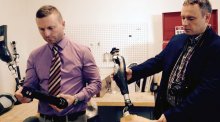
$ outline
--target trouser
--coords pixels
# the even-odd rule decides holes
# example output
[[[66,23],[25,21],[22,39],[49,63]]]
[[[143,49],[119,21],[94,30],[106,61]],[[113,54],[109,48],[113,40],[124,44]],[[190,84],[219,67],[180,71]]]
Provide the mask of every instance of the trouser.
[[[85,114],[79,116],[74,120],[69,120],[68,116],[66,116],[65,120],[61,120],[49,119],[46,118],[41,116],[39,118],[39,122],[87,122],[87,118]]]
[[[69,116],[57,117],[53,117],[41,115],[39,117],[35,116],[30,117],[25,119],[23,122],[87,122],[87,118],[86,114],[82,114],[76,117],[75,116],[73,117]]]

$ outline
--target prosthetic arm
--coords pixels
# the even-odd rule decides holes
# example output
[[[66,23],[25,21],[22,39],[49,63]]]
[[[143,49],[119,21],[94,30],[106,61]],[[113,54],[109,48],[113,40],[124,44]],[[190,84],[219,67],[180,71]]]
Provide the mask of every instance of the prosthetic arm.
[[[124,60],[123,56],[120,56],[119,53],[119,49],[115,48],[112,48],[111,52],[109,53],[111,53],[113,57],[114,67],[114,75],[113,77],[117,85],[120,89],[122,95],[124,96],[125,106],[123,110],[123,112],[124,116],[129,115],[129,108],[133,106],[133,104],[132,104],[130,99],[129,94],[127,83],[126,68],[125,60]]]

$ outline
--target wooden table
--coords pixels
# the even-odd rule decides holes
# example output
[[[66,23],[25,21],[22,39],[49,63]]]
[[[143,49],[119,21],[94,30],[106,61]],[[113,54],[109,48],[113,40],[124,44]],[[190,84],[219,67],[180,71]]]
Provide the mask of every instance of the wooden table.
[[[124,99],[120,92],[110,94],[112,93],[106,93],[103,97],[99,98],[92,98],[91,100],[97,104],[98,108],[98,122],[119,122],[121,117],[123,116],[122,113],[124,112],[122,112],[125,105],[124,103]],[[134,92],[136,93],[131,93],[129,94],[132,104],[133,102],[134,107],[133,107],[128,111],[132,114],[136,114],[140,116],[142,116],[146,118],[152,119],[152,116],[153,108],[155,104],[154,95],[150,94],[152,93],[140,92]]]
[[[99,109],[99,111],[98,113],[100,117],[100,121],[102,122],[102,117],[106,118],[110,117],[108,112],[116,111],[115,113],[109,113],[113,115],[117,113],[116,112],[120,112],[121,113],[124,106],[124,100],[123,96],[119,93],[109,94],[111,93],[106,93],[103,97],[99,98],[92,98],[91,100],[96,103]],[[38,105],[38,101],[36,100],[32,101],[34,102],[17,105],[16,105],[9,111],[0,116],[0,122],[21,122],[25,119],[31,116],[35,116],[38,115],[37,110]],[[154,97],[152,94],[148,93],[142,93],[136,92],[134,93],[130,93],[130,97],[132,102],[134,105],[134,106],[138,108],[138,112],[141,108],[145,108],[142,110],[145,111],[147,107],[148,108],[153,108],[155,103],[154,102]],[[116,116],[118,117],[116,118],[120,118],[121,114]]]
[[[37,114],[38,101],[36,100],[34,100],[30,103],[26,103],[18,105],[16,105],[9,111],[0,116],[0,122],[23,122],[23,120],[31,116],[36,116]]]
[[[103,97],[97,98],[92,98],[92,101],[96,102],[98,106],[122,106],[126,105],[124,103],[124,99],[122,95],[120,95],[122,94],[118,92],[116,93],[106,93]],[[142,106],[147,107],[154,107],[155,104],[154,95],[150,94],[152,93],[140,92],[133,92],[135,93],[130,93],[129,95],[131,100],[134,105],[134,106],[138,106],[138,107]]]

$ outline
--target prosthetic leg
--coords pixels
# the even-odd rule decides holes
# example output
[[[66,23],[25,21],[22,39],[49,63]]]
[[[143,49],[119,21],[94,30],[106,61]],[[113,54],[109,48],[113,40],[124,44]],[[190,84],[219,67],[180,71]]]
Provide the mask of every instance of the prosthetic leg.
[[[125,106],[123,110],[123,116],[126,116],[130,114],[129,112],[129,108],[133,106],[133,105],[130,99],[129,94],[127,83],[126,68],[125,60],[124,60],[123,56],[120,56],[119,53],[119,49],[115,48],[112,48],[111,52],[109,53],[111,53],[113,57],[114,67],[114,75],[113,77],[117,85],[120,89],[122,95],[124,96]]]
[[[21,84],[20,72],[18,64],[18,61],[19,55],[16,50],[15,44],[14,40],[12,43],[13,51],[14,52],[13,55],[14,58],[12,58],[12,57],[9,50],[8,51],[7,42],[7,27],[6,25],[2,25],[1,27],[0,25],[0,59],[8,64],[8,67],[15,79],[16,83],[16,91]]]
[[[111,53],[113,57],[114,67],[114,75],[113,77],[117,85],[120,89],[122,95],[124,96],[125,106],[123,110],[123,116],[120,120],[120,122],[148,122],[149,120],[149,119],[136,115],[130,114],[129,111],[130,108],[134,106],[133,105],[130,99],[129,94],[127,82],[126,67],[125,61],[123,57],[119,55],[119,49],[113,47],[110,53]]]
[[[2,25],[1,27],[0,25],[0,59],[8,64],[8,66],[10,70],[14,74],[16,74],[14,69],[16,68],[14,67],[12,62],[12,58],[7,46],[7,27],[6,25]],[[0,114],[1,114],[8,111],[9,110],[14,106],[14,103],[18,100],[14,97],[15,96],[7,93],[3,93],[1,94],[0,95]]]

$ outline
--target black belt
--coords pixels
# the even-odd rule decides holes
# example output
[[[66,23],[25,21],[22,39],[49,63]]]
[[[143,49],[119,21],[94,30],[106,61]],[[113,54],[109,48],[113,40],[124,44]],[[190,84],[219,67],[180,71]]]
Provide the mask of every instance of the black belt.
[[[40,118],[41,117],[47,120],[53,120],[54,122],[58,121],[56,122],[65,122],[67,117],[69,121],[74,121],[80,116],[85,114],[86,112],[87,111],[83,111],[79,112],[71,113],[65,116],[61,116],[51,115],[40,114]]]

